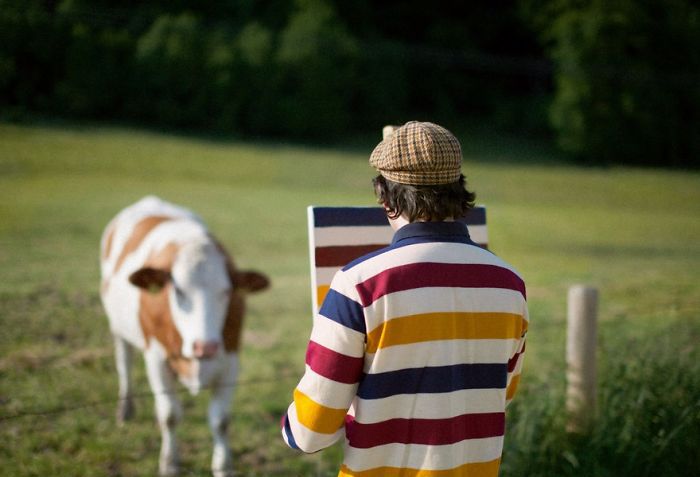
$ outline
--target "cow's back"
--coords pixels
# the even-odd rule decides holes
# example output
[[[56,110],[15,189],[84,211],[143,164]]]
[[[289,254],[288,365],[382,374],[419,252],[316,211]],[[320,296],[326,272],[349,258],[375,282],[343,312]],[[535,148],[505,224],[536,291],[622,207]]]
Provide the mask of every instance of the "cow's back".
[[[143,332],[138,322],[139,304],[139,289],[130,284],[128,280],[129,275],[144,265],[152,252],[184,238],[184,229],[190,233],[205,233],[206,229],[198,216],[189,210],[167,202],[153,196],[148,196],[120,211],[107,226],[102,234],[100,259],[101,269],[101,297],[113,331],[141,349],[144,345]]]
[[[201,219],[191,211],[162,200],[154,196],[148,196],[127,207],[117,214],[104,230],[101,241],[101,271],[102,279],[108,279],[118,272],[128,254],[133,252],[153,229],[161,223],[167,220],[181,219],[192,220],[201,224]]]

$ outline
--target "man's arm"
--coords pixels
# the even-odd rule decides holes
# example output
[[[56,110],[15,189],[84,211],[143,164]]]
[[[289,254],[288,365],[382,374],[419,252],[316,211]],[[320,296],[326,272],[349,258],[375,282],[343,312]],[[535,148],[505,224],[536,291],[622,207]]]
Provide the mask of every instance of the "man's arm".
[[[346,414],[355,396],[363,371],[365,338],[366,332],[363,310],[355,295],[355,288],[347,283],[340,271],[333,280],[331,287],[316,317],[306,355],[306,371],[294,392],[294,399],[282,421],[282,434],[285,441],[290,447],[306,452],[315,452],[331,445],[342,437]]]

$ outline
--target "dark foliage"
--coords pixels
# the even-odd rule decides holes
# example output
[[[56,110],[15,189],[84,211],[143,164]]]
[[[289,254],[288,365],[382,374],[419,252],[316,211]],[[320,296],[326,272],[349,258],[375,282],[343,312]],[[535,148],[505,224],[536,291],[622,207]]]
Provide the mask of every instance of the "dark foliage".
[[[700,35],[700,4],[687,0],[630,0],[582,2],[575,0],[526,0],[521,3],[535,30],[539,32],[556,66],[554,99],[550,111],[551,126],[556,130],[561,148],[589,162],[695,167],[700,166]]]
[[[547,136],[553,129],[563,149],[586,161],[697,167],[699,158],[700,64],[700,12],[689,0],[590,2],[567,0],[510,0],[463,2],[437,0],[430,3],[392,0],[386,2],[322,0],[226,1],[0,0],[0,109],[5,119],[37,112],[84,118],[132,120],[150,124],[201,129],[244,135],[320,139],[378,130],[385,124],[402,123],[411,119],[438,121],[454,129],[471,122],[521,134]]]

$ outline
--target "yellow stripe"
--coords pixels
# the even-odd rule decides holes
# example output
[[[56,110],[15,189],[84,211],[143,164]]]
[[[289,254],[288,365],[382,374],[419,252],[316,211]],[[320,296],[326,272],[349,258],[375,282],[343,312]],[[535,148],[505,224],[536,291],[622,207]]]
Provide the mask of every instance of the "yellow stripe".
[[[516,393],[520,379],[520,374],[513,376],[510,383],[507,388],[506,393],[506,400],[511,400],[514,396]]]
[[[412,315],[393,319],[377,327],[368,334],[367,341],[367,352],[374,353],[380,348],[392,346],[426,341],[460,339],[519,339],[523,331],[524,321],[521,315],[506,313],[459,313],[447,312],[445,313],[433,313]]]
[[[497,477],[500,463],[500,459],[496,459],[488,462],[468,463],[456,468],[444,470],[426,470],[405,468],[389,467],[380,467],[363,471],[354,471],[343,465],[337,477],[468,477]]]
[[[330,285],[322,285],[317,287],[317,306],[319,306],[320,307],[328,292],[330,288]]]
[[[309,397],[300,391],[295,389],[294,394],[294,401],[296,408],[298,420],[301,424],[315,432],[326,434],[333,434],[343,426],[347,411],[344,409],[339,409],[331,408],[318,404]]]

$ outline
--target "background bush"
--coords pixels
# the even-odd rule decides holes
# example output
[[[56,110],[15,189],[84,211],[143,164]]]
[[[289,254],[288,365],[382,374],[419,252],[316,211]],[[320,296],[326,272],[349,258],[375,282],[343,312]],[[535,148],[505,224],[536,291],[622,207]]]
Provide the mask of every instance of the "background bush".
[[[458,2],[435,0],[428,6],[418,1],[278,0],[267,2],[208,0],[194,3],[185,1],[47,0],[0,0],[0,106],[3,116],[12,118],[34,113],[145,122],[156,125],[206,129],[238,135],[312,139],[348,137],[411,119],[430,119],[458,130],[474,124],[546,140],[554,136],[562,150],[585,162],[698,167],[700,161],[700,7],[690,0],[628,0],[583,2],[576,0],[517,0]]]
[[[550,120],[561,148],[591,162],[600,163],[615,162],[652,165],[688,166],[697,167],[700,163],[700,66],[700,4],[683,0],[629,0],[581,2],[574,0],[524,2],[532,9],[531,17],[556,66],[554,96],[550,111]]]

